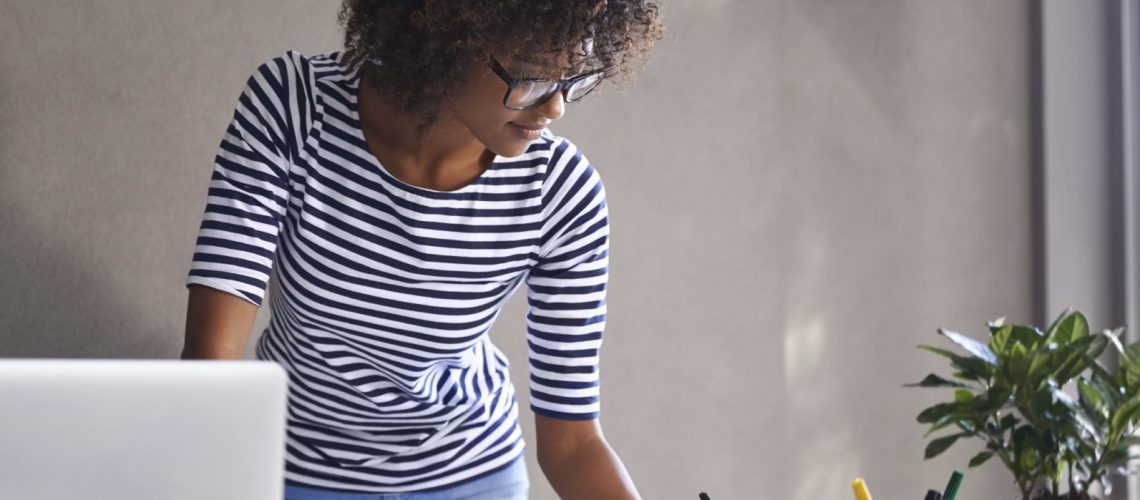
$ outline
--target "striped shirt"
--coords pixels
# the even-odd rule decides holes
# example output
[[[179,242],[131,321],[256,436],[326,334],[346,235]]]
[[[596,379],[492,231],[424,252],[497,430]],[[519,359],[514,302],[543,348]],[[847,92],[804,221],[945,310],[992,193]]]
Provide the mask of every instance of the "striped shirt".
[[[605,322],[609,226],[604,187],[597,171],[571,142],[546,131],[518,157],[497,157],[477,180],[455,191],[437,191],[407,184],[390,174],[370,152],[361,130],[356,98],[360,75],[340,50],[308,56],[289,51],[260,65],[247,81],[217,152],[187,284],[217,288],[260,306],[266,292],[270,297],[271,320],[256,342],[256,358],[280,363],[289,375],[285,477],[290,484],[367,493],[395,493],[442,488],[495,471],[523,453],[515,390],[508,375],[509,362],[487,335],[504,304],[520,285],[526,283],[528,311],[526,317],[531,411],[559,419],[593,419],[599,416],[599,351]]]

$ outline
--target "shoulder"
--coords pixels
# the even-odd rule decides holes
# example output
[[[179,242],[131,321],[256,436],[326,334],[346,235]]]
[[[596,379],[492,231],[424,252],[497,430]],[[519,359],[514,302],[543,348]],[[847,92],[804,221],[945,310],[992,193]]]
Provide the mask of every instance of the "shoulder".
[[[546,174],[542,187],[542,200],[545,212],[548,217],[559,218],[558,214],[567,215],[571,212],[585,212],[596,206],[605,211],[606,203],[606,192],[600,171],[591,162],[575,143],[566,138],[544,130],[543,140],[550,151]]]
[[[343,52],[339,50],[307,54],[294,50],[287,50],[278,55],[264,59],[259,63],[249,77],[249,84],[257,83],[262,88],[267,88],[283,98],[290,98],[295,101],[311,97],[318,81],[327,78],[344,78],[350,71],[345,67]]]
[[[601,172],[587,157],[580,147],[569,139],[554,133],[548,129],[543,131],[541,146],[549,151],[546,181],[546,191],[568,183],[575,185],[580,189],[596,185],[600,188],[602,183]]]
[[[279,89],[307,89],[313,81],[314,68],[319,66],[326,65],[329,60],[329,53],[321,54],[307,55],[295,50],[288,50],[278,55],[261,61],[257,66],[250,77],[251,80],[256,80],[273,85]]]
[[[295,50],[287,50],[278,55],[264,59],[256,67],[248,77],[235,114],[235,119],[258,122],[246,127],[248,134],[261,136],[261,142],[273,144],[280,154],[290,159],[295,159],[313,126],[316,113],[315,83],[319,68],[337,65],[336,52],[308,55]]]

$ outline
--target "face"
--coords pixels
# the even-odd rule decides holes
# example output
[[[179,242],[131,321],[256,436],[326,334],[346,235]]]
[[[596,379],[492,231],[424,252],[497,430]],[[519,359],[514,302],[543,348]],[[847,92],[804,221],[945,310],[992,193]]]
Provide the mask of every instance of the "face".
[[[450,102],[450,108],[456,119],[464,125],[477,140],[494,153],[506,157],[517,156],[525,152],[530,144],[539,138],[542,129],[563,116],[566,107],[560,91],[540,105],[526,110],[512,110],[503,105],[503,98],[509,86],[484,63],[474,65],[467,79],[467,84]],[[537,77],[548,72],[539,65],[526,63],[505,55],[498,61],[514,78]]]

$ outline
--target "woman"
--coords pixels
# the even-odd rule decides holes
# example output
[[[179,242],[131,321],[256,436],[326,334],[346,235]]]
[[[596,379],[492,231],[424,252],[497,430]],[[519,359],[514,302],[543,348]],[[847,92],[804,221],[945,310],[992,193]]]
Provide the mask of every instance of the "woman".
[[[640,61],[662,32],[657,5],[641,0],[430,0],[408,1],[346,0],[338,17],[345,30],[345,49],[311,56],[290,51],[261,65],[248,80],[216,156],[206,207],[187,284],[190,289],[183,359],[241,359],[252,323],[266,291],[272,297],[270,324],[256,342],[257,359],[279,362],[289,375],[286,457],[286,499],[406,498],[410,499],[525,498],[528,487],[516,398],[505,357],[487,335],[501,308],[519,285],[526,283],[531,409],[535,412],[538,459],[544,473],[561,498],[637,498],[636,488],[600,430],[598,359],[605,316],[609,229],[604,187],[599,174],[574,145],[545,128],[564,114],[566,103],[581,99],[606,78],[630,74],[631,62]]]

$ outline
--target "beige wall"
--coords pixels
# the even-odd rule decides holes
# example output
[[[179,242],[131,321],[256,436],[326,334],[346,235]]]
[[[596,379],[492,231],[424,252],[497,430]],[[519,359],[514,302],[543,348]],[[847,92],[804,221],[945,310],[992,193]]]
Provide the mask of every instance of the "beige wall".
[[[613,228],[608,328],[603,354],[605,431],[647,498],[692,499],[707,490],[714,500],[764,498],[807,500],[849,498],[851,478],[865,476],[877,498],[920,498],[928,487],[941,488],[953,468],[962,468],[979,446],[971,442],[931,462],[922,461],[923,431],[913,417],[940,394],[899,387],[943,366],[913,345],[940,342],[934,332],[939,325],[981,335],[985,321],[1001,316],[1034,322],[1029,103],[1029,15],[1026,1],[821,0],[711,1],[666,1],[668,34],[631,91],[605,93],[574,106],[554,131],[578,142],[606,180]],[[0,357],[176,357],[181,347],[186,291],[183,287],[214,154],[244,80],[259,62],[291,48],[307,53],[337,48],[336,4],[291,0],[232,2],[0,0]],[[515,382],[525,388],[524,295],[519,293],[505,310],[492,334],[516,364]],[[997,463],[968,472],[962,498],[1003,498],[1014,493]],[[529,450],[534,499],[553,498]]]

